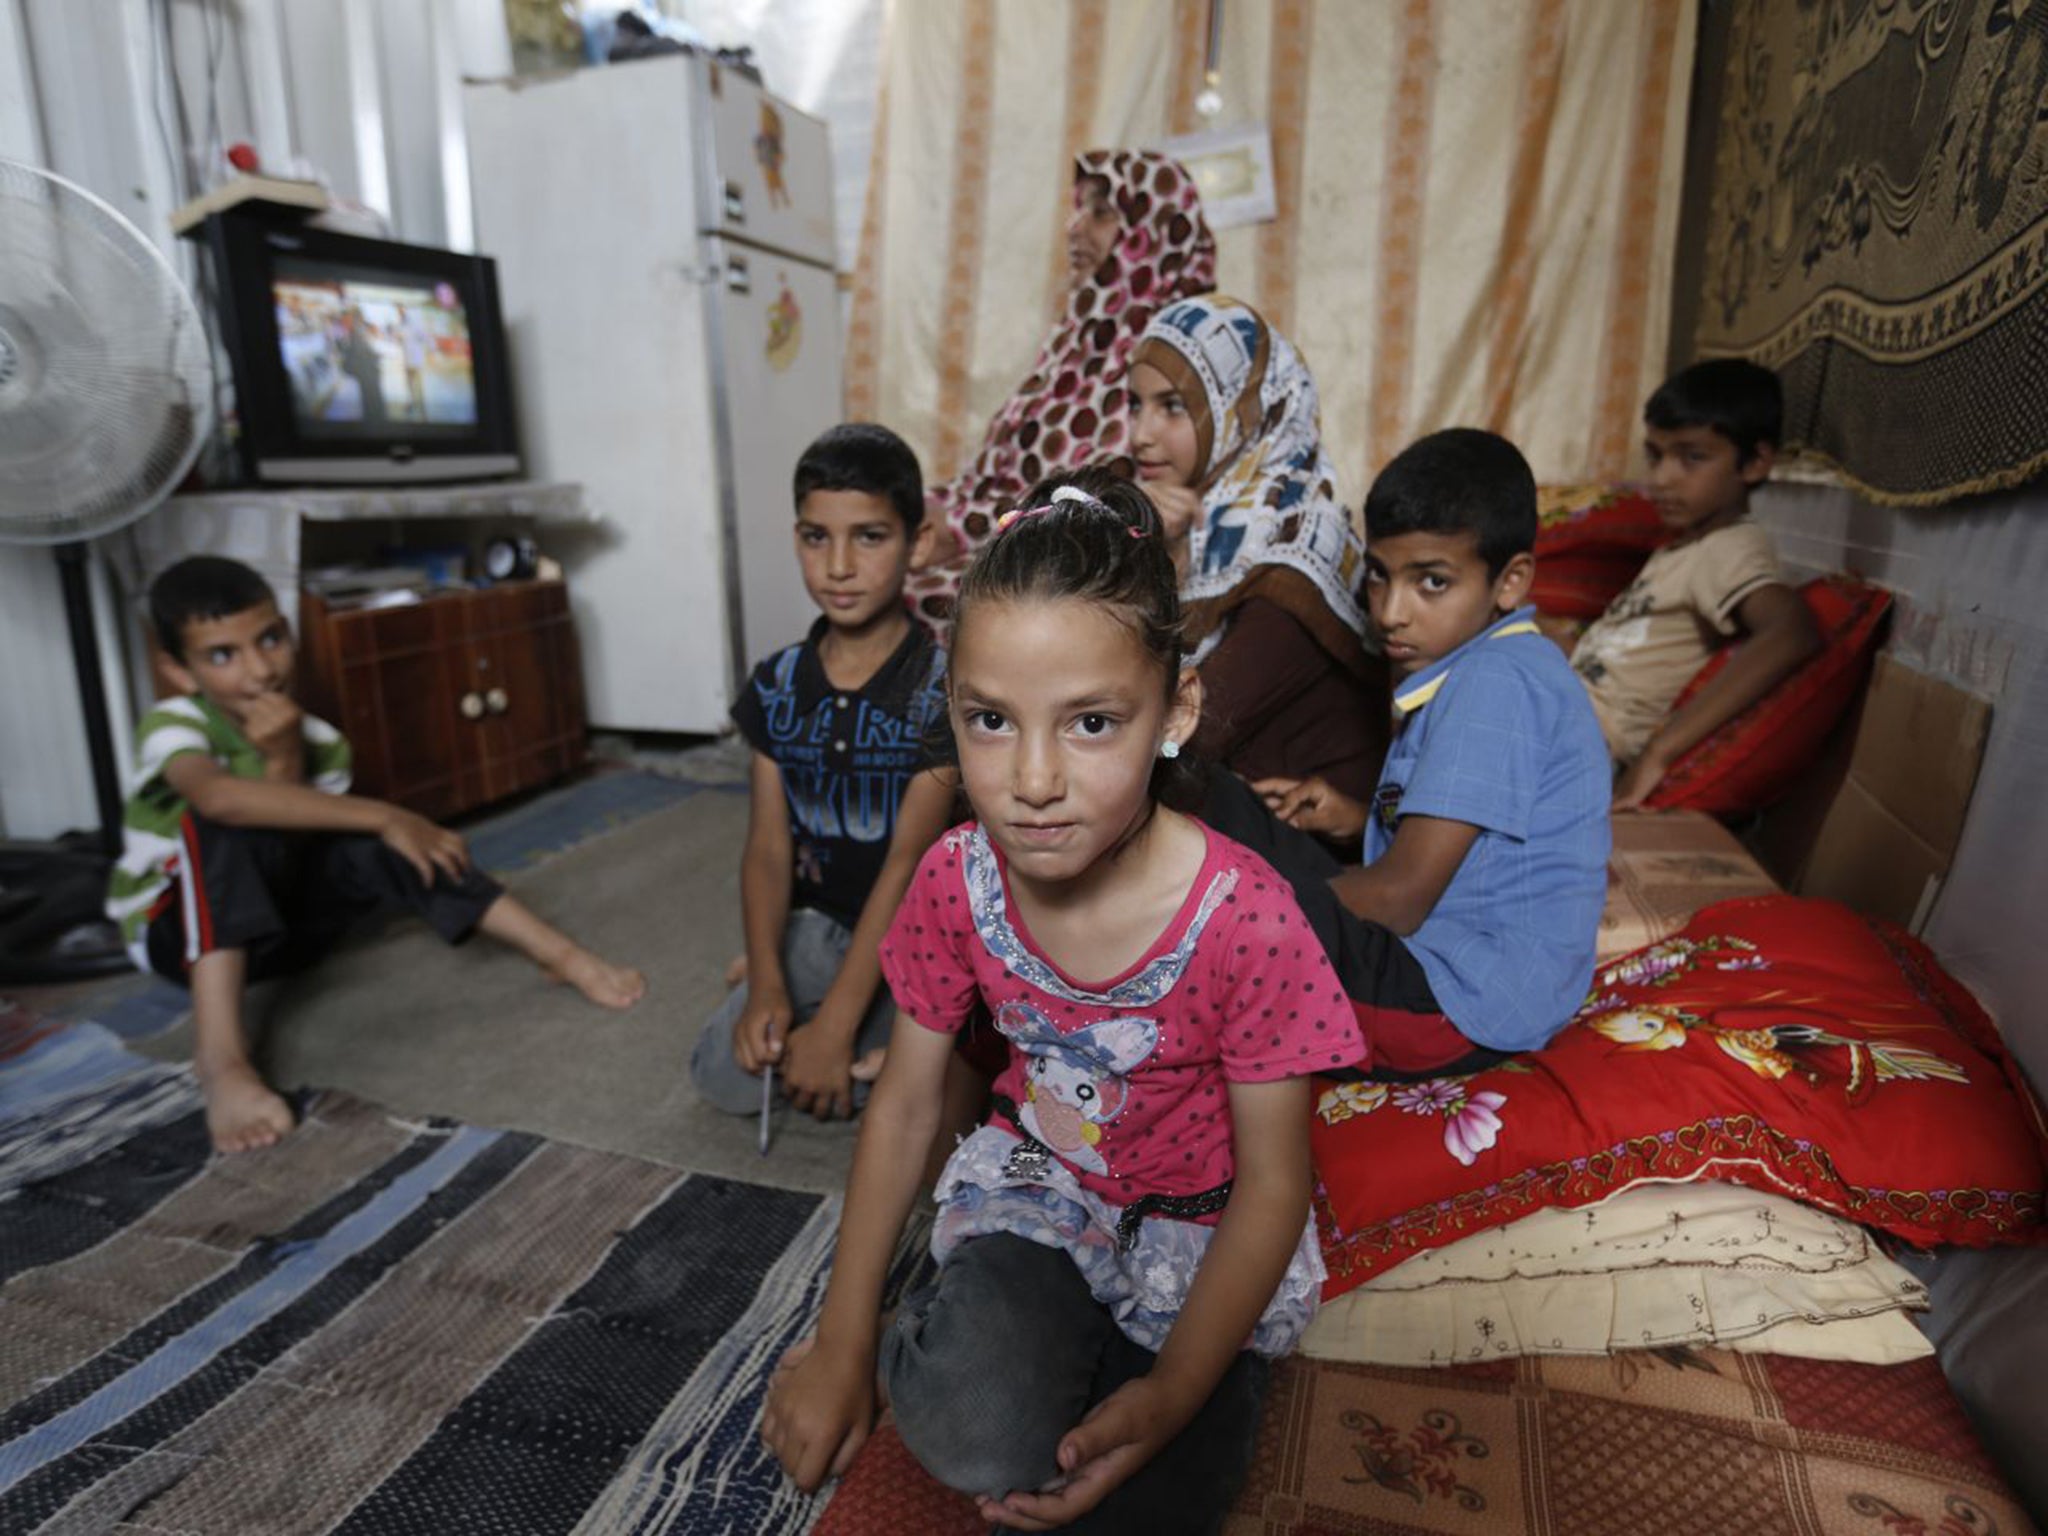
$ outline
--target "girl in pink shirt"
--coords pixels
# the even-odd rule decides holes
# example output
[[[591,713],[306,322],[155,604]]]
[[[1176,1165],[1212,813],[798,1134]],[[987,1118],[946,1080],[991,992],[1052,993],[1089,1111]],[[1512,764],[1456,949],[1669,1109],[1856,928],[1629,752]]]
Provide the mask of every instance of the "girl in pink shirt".
[[[1206,1530],[1220,1522],[1248,1463],[1268,1359],[1287,1352],[1313,1312],[1324,1275],[1308,1218],[1310,1073],[1355,1062],[1364,1051],[1353,1011],[1283,879],[1254,854],[1161,802],[1200,714],[1200,680],[1181,664],[1176,576],[1149,501],[1130,484],[1086,471],[1036,491],[978,557],[963,584],[951,660],[950,715],[962,779],[978,819],[950,832],[923,860],[881,950],[885,973],[903,1016],[862,1130],[816,1345],[772,1387],[763,1435],[802,1488],[846,1467],[874,1422],[878,1372],[904,1442],[934,1476],[977,1497],[986,1520],[1013,1529]],[[940,1276],[883,1330],[877,1319],[884,1277],[941,1113],[943,1081],[957,1030],[983,1009],[1011,1045],[990,1120],[957,1148],[940,1179],[933,1245]]]

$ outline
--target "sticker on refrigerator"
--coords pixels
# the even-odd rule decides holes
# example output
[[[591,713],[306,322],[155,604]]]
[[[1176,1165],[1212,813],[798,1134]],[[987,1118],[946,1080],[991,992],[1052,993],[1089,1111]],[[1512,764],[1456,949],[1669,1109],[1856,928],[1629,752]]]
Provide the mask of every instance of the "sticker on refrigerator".
[[[761,167],[771,207],[788,207],[792,202],[782,174],[786,155],[782,120],[772,103],[764,97],[760,103],[760,128],[754,142],[756,158]]]
[[[767,329],[765,355],[771,367],[778,372],[786,370],[794,363],[800,352],[802,343],[802,311],[788,283],[786,273],[778,273],[779,294],[767,308]]]

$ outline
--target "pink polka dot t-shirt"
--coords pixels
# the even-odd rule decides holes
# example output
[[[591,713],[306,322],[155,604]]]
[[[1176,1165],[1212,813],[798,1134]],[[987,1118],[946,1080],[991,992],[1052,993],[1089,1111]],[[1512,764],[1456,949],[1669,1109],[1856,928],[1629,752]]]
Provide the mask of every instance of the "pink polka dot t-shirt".
[[[940,1185],[939,1255],[965,1237],[1002,1229],[1068,1248],[1134,1340],[1158,1348],[1234,1177],[1227,1085],[1283,1079],[1356,1063],[1365,1052],[1355,1015],[1285,881],[1248,849],[1205,827],[1207,854],[1180,910],[1147,952],[1123,974],[1104,982],[1077,983],[1041,953],[1011,901],[1002,857],[978,825],[949,831],[924,857],[880,951],[883,971],[901,1012],[925,1028],[956,1033],[979,1000],[1013,1049],[995,1085],[997,1113],[956,1152]],[[1117,1252],[1137,1274],[1128,1308],[1104,1292],[1122,1283],[1090,1269]],[[1142,1272],[1162,1262],[1179,1273],[1170,1287]]]

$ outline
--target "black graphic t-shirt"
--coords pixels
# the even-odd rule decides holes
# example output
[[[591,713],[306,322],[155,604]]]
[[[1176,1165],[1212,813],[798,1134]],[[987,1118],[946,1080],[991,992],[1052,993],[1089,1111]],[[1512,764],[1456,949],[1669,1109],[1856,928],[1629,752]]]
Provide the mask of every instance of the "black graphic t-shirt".
[[[905,786],[914,774],[930,764],[930,735],[942,727],[944,657],[926,628],[914,622],[903,642],[861,689],[835,689],[827,677],[817,648],[828,626],[821,617],[804,640],[760,662],[730,714],[745,741],[779,765],[795,844],[793,904],[816,908],[851,928],[886,859]]]

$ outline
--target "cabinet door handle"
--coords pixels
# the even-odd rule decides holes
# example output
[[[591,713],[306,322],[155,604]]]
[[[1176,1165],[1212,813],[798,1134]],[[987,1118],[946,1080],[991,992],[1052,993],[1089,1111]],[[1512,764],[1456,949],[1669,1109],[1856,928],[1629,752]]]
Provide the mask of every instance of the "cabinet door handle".
[[[464,694],[460,700],[459,709],[464,718],[474,721],[482,717],[486,709],[486,700],[480,692],[471,691]]]
[[[490,713],[495,714],[504,714],[509,706],[509,698],[504,688],[494,687],[484,697]]]

